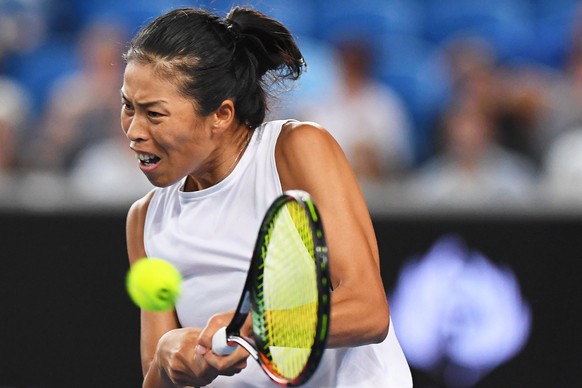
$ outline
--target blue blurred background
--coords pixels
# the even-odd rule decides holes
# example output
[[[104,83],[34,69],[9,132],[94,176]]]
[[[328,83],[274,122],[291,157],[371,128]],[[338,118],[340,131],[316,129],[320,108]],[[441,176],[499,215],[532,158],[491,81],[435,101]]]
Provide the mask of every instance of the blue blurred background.
[[[533,203],[545,206],[579,205],[582,162],[572,149],[581,140],[582,66],[579,1],[569,0],[397,0],[197,1],[147,0],[136,2],[65,0],[0,0],[0,98],[9,102],[0,113],[2,144],[0,175],[12,189],[1,188],[0,197],[25,206],[50,207],[64,203],[124,205],[150,188],[131,166],[124,175],[113,166],[134,164],[117,153],[112,140],[120,138],[116,97],[123,68],[120,56],[134,32],[163,11],[180,6],[198,6],[223,15],[234,5],[250,5],[287,24],[304,53],[309,69],[291,92],[282,95],[272,109],[271,117],[292,117],[321,122],[339,140],[363,185],[390,191],[389,205],[402,200],[411,206],[475,204],[521,206]],[[130,181],[133,186],[112,196],[96,186]],[[44,206],[27,189],[40,181],[46,184]],[[84,176],[99,167],[101,179],[91,188],[84,187]]]
[[[119,124],[120,92],[124,65],[121,56],[134,32],[161,13],[180,6],[201,7],[224,16],[233,5],[249,5],[283,22],[294,35],[307,61],[307,71],[294,87],[273,100],[269,118],[295,118],[320,122],[336,137],[354,168],[369,206],[379,242],[383,276],[396,332],[408,357],[417,387],[527,387],[576,386],[580,364],[579,306],[582,286],[575,276],[581,272],[582,247],[577,242],[582,231],[582,3],[572,0],[328,0],[170,1],[0,0],[0,234],[3,243],[1,279],[3,312],[0,327],[0,387],[139,387],[139,313],[124,293],[123,280],[127,265],[124,225],[128,205],[152,188],[138,169]]]

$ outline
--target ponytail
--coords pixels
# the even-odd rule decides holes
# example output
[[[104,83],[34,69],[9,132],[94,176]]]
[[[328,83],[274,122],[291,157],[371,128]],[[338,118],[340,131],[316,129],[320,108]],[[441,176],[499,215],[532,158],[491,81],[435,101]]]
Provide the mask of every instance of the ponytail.
[[[301,53],[288,29],[279,22],[257,11],[248,8],[236,7],[230,11],[225,20],[227,26],[232,33],[239,46],[257,59],[257,75],[260,77],[268,71],[280,71],[280,76],[296,80],[302,73],[305,63]]]

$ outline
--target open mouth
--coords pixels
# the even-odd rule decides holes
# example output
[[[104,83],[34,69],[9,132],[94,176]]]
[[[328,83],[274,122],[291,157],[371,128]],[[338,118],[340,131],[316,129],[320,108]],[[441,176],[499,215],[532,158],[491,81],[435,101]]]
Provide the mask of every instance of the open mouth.
[[[136,154],[137,159],[139,160],[141,165],[147,166],[151,166],[157,164],[160,160],[160,158],[156,156],[151,154],[147,154],[139,153],[140,154]]]

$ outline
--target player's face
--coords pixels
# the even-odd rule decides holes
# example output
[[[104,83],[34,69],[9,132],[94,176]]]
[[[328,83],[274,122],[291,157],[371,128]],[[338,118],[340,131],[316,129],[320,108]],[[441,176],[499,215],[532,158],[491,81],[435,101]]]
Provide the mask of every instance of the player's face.
[[[213,150],[217,149],[214,144],[209,119],[198,114],[192,101],[184,97],[175,85],[154,72],[152,65],[130,62],[125,69],[123,88],[121,89],[122,99],[121,120],[122,128],[130,142],[131,149],[136,153],[139,167],[153,185],[161,187],[169,186],[189,174],[202,180],[212,170]]]

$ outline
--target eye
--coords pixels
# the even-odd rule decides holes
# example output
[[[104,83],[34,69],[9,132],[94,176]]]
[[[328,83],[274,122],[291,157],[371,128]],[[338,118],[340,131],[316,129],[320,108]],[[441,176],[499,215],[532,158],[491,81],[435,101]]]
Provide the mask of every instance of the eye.
[[[125,101],[122,101],[122,109],[125,111],[132,111],[134,110],[133,106],[129,103]]]
[[[163,116],[161,113],[153,111],[148,111],[147,113],[150,118],[159,118]]]

